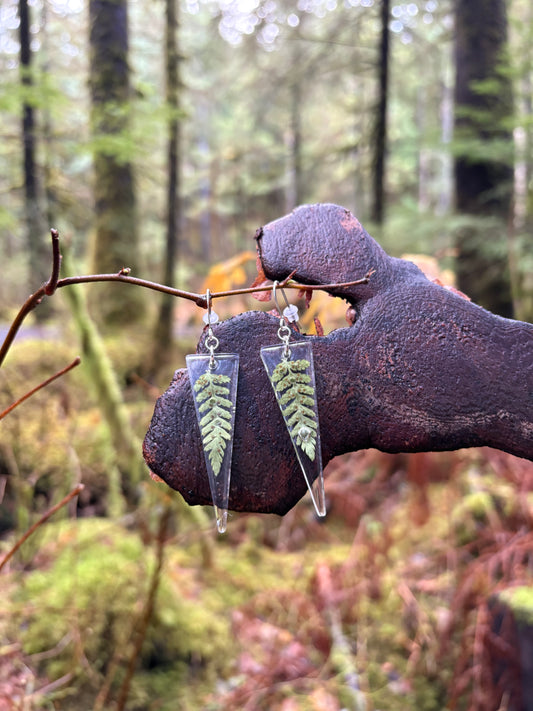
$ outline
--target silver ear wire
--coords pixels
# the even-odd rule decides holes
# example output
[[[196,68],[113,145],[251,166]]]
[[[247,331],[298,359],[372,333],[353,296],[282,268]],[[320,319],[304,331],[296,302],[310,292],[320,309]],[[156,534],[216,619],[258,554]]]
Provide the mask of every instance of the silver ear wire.
[[[206,288],[207,313],[204,315],[203,320],[208,326],[208,333],[205,344],[210,353],[210,358],[209,367],[211,371],[216,369],[215,351],[219,345],[219,341],[212,331],[212,324],[217,323],[219,319],[218,315],[211,308],[211,304],[212,302],[210,290]]]
[[[279,283],[276,279],[273,284],[273,291],[272,289],[273,300],[277,309],[279,317],[282,318],[282,312],[278,302],[277,293],[277,288],[279,287]]]
[[[281,289],[286,306],[282,311],[279,304],[277,296],[277,290],[279,287],[279,283],[276,279],[273,284],[273,297],[280,319],[280,327],[285,318],[289,323],[293,323],[297,332],[300,333],[300,330],[296,322],[299,320],[298,309],[294,304],[290,304],[283,289]]]
[[[208,324],[211,324],[211,304],[212,302],[211,297],[210,290],[208,287],[206,291],[207,313],[208,319],[207,318]]]

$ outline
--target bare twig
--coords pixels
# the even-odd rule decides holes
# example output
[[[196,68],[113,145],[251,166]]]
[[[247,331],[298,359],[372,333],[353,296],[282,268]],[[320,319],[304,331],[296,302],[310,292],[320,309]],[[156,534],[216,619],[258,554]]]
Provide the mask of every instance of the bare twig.
[[[62,376],[72,369],[80,364],[81,360],[78,355],[69,365],[60,370],[25,394],[14,402],[0,414],[0,420],[2,419],[19,405],[41,389],[45,387],[55,380]]]
[[[116,274],[103,274],[67,277],[58,281],[57,288],[77,284],[96,282],[118,282],[136,285],[189,300],[194,301],[200,308],[207,308],[206,295],[182,290],[139,278],[129,276],[128,269],[123,269]],[[279,287],[300,290],[317,290],[347,287],[367,283],[375,270],[370,270],[363,278],[349,282],[332,284],[307,285],[292,281],[288,278],[279,283]],[[215,299],[238,295],[251,294],[260,291],[273,291],[273,285],[260,286],[210,293],[210,298]]]
[[[7,552],[0,562],[0,571],[19,549],[28,538],[55,513],[81,492],[84,488],[84,484],[79,484],[57,504],[52,507],[41,516],[39,520],[34,523],[17,541],[10,551]]]
[[[44,288],[45,295],[50,296],[54,293],[57,287],[62,259],[59,246],[59,232],[55,229],[51,229],[53,259],[52,272],[49,280]]]
[[[57,679],[52,682],[50,682],[35,691],[25,698],[26,701],[34,701],[43,699],[46,695],[50,694],[66,684],[68,684],[74,676],[73,672],[68,672],[68,673]]]
[[[353,281],[341,283],[312,285],[303,284],[290,280],[290,275],[287,279],[280,282],[277,288],[284,288],[302,290],[327,290],[335,288],[344,288],[346,287],[367,284],[370,278],[376,271],[371,269],[364,277]],[[265,291],[273,291],[273,285],[262,285],[258,286],[222,292],[210,293],[210,298],[214,299],[231,296],[249,294]],[[205,297],[201,296],[197,303],[198,305],[207,307]]]
[[[51,229],[53,260],[52,273],[50,279],[28,298],[15,317],[0,349],[0,368],[25,318],[42,300],[46,296],[52,295],[57,289],[75,284],[99,282],[116,282],[134,285],[194,301],[200,308],[207,308],[206,296],[204,295],[167,286],[154,282],[130,276],[130,271],[129,267],[123,267],[119,272],[112,274],[99,274],[58,278],[61,261],[61,256],[59,248],[59,234],[57,230]],[[370,270],[363,278],[349,282],[334,284],[307,285],[292,281],[293,272],[284,280],[280,283],[279,287],[302,290],[310,290],[340,288],[367,283],[375,270]],[[274,285],[266,285],[259,287],[252,287],[221,292],[211,293],[211,300],[230,296],[250,294],[260,291],[272,291]]]
[[[134,623],[130,636],[126,644],[121,646],[117,644],[112,658],[109,664],[104,683],[97,696],[92,711],[98,711],[109,707],[108,699],[118,666],[123,661],[124,653],[131,645],[132,649],[128,659],[126,674],[119,691],[119,695],[114,711],[123,711],[128,698],[131,681],[153,611],[164,560],[164,548],[166,540],[166,534],[171,512],[170,507],[166,507],[160,518],[156,542],[156,559],[146,599],[143,607],[138,618]]]
[[[129,659],[125,677],[120,690],[115,711],[122,711],[125,707],[128,697],[131,683],[139,655],[146,636],[147,629],[154,609],[157,591],[159,586],[164,559],[164,550],[166,539],[167,529],[170,517],[171,510],[168,506],[163,512],[160,519],[157,538],[156,561],[151,579],[147,597],[139,619],[133,646],[132,652]]]

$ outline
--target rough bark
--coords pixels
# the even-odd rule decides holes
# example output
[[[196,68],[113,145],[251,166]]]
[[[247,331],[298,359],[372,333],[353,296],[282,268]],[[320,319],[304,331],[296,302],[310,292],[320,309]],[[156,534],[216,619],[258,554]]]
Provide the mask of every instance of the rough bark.
[[[128,265],[135,273],[137,267],[139,236],[133,169],[131,159],[124,147],[129,127],[130,98],[130,71],[128,63],[128,17],[126,0],[90,0],[89,7],[90,31],[90,69],[91,113],[94,148],[93,158],[94,166],[95,233],[93,242],[92,267],[96,273],[113,273]],[[138,293],[119,294],[108,285],[102,284],[91,291],[91,307],[98,313],[99,321],[107,326],[137,322],[144,315],[144,297]]]
[[[513,315],[513,309],[506,249],[506,236],[512,215],[513,179],[513,140],[509,122],[513,112],[512,88],[506,55],[507,47],[507,20],[505,0],[455,0],[455,137],[462,149],[457,149],[454,168],[455,176],[456,210],[462,214],[473,216],[470,224],[459,231],[457,238],[457,271],[459,288],[472,294],[476,301],[498,314],[509,317]],[[479,217],[493,219],[488,222],[480,222]]]
[[[280,280],[295,271],[294,279],[307,284],[343,282],[361,278],[372,268],[376,271],[369,284],[329,290],[347,301],[355,322],[324,337],[301,336],[313,344],[324,465],[338,454],[372,447],[387,452],[414,452],[446,450],[487,445],[533,460],[533,325],[498,317],[451,291],[428,280],[413,263],[388,256],[347,209],[334,205],[304,206],[259,230],[257,240],[260,259],[267,277]],[[214,328],[222,352],[239,352],[240,361],[230,503],[233,510],[285,513],[304,495],[307,489],[259,355],[261,346],[277,343],[278,319],[265,313],[252,311],[227,320]],[[149,467],[192,504],[210,504],[210,494],[187,372],[178,369],[168,390],[158,401],[144,444],[144,455]]]

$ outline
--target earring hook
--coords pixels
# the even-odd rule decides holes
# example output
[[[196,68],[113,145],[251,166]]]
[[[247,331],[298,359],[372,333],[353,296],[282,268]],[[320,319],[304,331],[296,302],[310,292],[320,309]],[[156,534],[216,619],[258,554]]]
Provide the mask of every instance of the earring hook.
[[[283,318],[282,311],[279,304],[277,296],[277,289],[279,286],[279,281],[275,280],[273,284],[273,291],[272,289],[273,300],[275,303],[280,319]]]
[[[211,306],[212,302],[210,290],[208,287],[206,290],[207,313],[207,323],[210,327],[211,323]]]
[[[213,324],[218,322],[219,318],[215,311],[212,311],[212,299],[210,290],[206,288],[206,299],[207,313],[203,315],[203,320],[205,324],[209,326],[210,329]]]
[[[206,288],[206,295],[207,313],[203,315],[203,320],[208,327],[208,334],[205,341],[205,345],[210,353],[210,359],[209,366],[210,370],[216,369],[215,350],[218,348],[219,342],[218,338],[213,334],[212,325],[218,322],[219,318],[216,312],[212,311],[211,306],[212,299],[210,290]]]
[[[282,310],[279,304],[277,296],[277,290],[279,287],[279,281],[275,280],[273,284],[273,297],[281,322],[286,318],[289,323],[293,323],[295,328],[298,333],[301,332],[296,322],[297,322],[299,317],[296,305],[289,303],[284,290],[281,288],[286,307]]]

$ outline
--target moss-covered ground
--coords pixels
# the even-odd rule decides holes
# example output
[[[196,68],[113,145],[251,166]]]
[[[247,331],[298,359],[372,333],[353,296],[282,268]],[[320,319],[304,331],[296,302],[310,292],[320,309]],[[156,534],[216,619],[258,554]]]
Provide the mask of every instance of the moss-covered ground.
[[[0,573],[0,709],[82,711],[95,709],[228,711],[232,709],[301,711],[441,711],[446,708],[488,710],[494,659],[479,648],[491,649],[493,630],[487,602],[497,593],[522,615],[531,615],[532,464],[491,450],[406,456],[367,451],[344,456],[330,463],[327,472],[328,517],[319,523],[306,499],[282,519],[274,516],[230,515],[227,535],[217,536],[211,510],[188,510],[178,495],[147,476],[120,515],[110,515],[108,465],[113,457],[105,421],[83,382],[70,375],[5,419],[0,454],[3,493],[1,555],[10,549],[17,537],[80,480],[86,485],[81,498],[41,526]],[[16,367],[2,369],[2,397],[6,404],[30,382],[62,366],[73,354],[68,347],[41,350],[25,342],[13,357]],[[140,438],[149,421],[153,399],[129,392],[128,411]],[[171,515],[161,537],[160,520],[168,508]],[[149,595],[157,587],[153,608]]]

